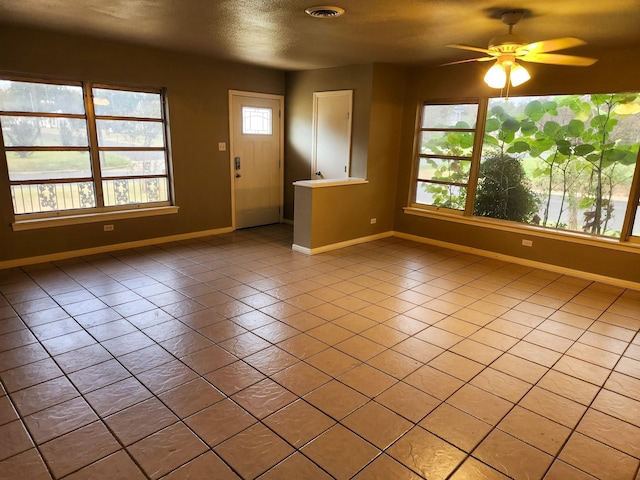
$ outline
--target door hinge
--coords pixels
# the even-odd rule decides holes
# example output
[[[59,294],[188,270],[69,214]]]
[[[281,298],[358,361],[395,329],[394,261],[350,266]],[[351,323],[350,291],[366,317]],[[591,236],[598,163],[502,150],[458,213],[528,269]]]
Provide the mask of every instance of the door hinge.
[[[347,112],[346,115],[346,119],[349,120],[350,118],[350,112]]]
[[[281,118],[281,110],[279,110],[278,113],[278,117]]]

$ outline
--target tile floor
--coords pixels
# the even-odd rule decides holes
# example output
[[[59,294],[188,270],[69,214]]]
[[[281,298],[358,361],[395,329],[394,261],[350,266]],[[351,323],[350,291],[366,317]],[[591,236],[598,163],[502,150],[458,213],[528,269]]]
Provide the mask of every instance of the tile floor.
[[[230,234],[10,270],[0,271],[0,478],[5,479],[287,479],[555,479],[640,479],[640,292],[392,238],[311,257],[291,251],[292,227],[281,225],[238,231]]]

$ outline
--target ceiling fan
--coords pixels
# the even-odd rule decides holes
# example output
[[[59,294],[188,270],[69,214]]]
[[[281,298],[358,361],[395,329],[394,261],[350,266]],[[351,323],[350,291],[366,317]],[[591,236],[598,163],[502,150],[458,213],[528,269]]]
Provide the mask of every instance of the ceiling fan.
[[[512,33],[513,27],[524,17],[524,10],[503,12],[501,19],[509,28],[508,33],[504,35],[498,35],[490,40],[488,48],[483,48],[459,44],[447,45],[449,47],[478,52],[486,54],[487,56],[455,61],[443,65],[448,65],[479,61],[497,61],[486,73],[484,80],[492,88],[502,88],[509,83],[515,87],[529,80],[530,76],[526,69],[516,61],[574,66],[589,66],[595,63],[597,59],[586,57],[549,53],[587,44],[583,40],[573,37],[564,37],[530,43],[522,37]]]

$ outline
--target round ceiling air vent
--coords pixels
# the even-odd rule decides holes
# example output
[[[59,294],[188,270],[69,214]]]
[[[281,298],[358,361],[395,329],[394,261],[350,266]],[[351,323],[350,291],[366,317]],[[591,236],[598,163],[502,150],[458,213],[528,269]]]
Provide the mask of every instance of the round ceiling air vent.
[[[308,7],[305,11],[307,14],[315,18],[334,18],[343,15],[345,12],[345,10],[339,7],[333,6],[315,6],[313,7]]]

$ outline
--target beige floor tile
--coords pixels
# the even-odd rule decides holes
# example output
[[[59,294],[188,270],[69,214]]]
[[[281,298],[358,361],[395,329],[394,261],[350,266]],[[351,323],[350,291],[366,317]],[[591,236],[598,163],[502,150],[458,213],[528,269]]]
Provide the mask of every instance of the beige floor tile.
[[[459,355],[450,351],[446,351],[429,362],[429,366],[430,366],[449,374],[464,381],[468,381],[484,369],[486,367],[482,364]]]
[[[278,346],[284,350],[300,359],[305,359],[314,355],[328,348],[328,345],[306,334],[301,334],[278,343]]]
[[[265,378],[265,376],[254,368],[243,361],[239,361],[223,367],[208,374],[204,377],[218,389],[229,396]]]
[[[605,385],[606,390],[607,389],[640,401],[640,380],[614,371],[611,374]]]
[[[152,398],[122,410],[105,418],[104,421],[110,429],[123,445],[127,446],[172,424],[178,422],[178,417],[172,412],[156,398]]]
[[[306,362],[330,376],[336,377],[355,367],[361,363],[360,361],[334,348],[328,348],[306,359]]]
[[[602,412],[610,415],[639,427],[640,427],[640,401],[638,401],[608,390],[601,390],[594,401],[591,407]]]
[[[277,433],[295,447],[299,448],[334,425],[336,421],[310,404],[303,400],[297,400],[263,420],[263,423]]]
[[[332,380],[316,389],[302,398],[336,420],[339,421],[352,412],[366,403],[369,399],[355,390],[336,380]]]
[[[463,340],[459,343],[451,347],[450,351],[466,358],[485,365],[488,365],[498,358],[504,351],[499,350],[467,338]]]
[[[136,378],[140,381],[150,390],[156,395],[181,385],[197,378],[197,374],[183,363],[177,360],[175,360],[137,374]]]
[[[582,419],[576,430],[586,436],[608,445],[636,458],[640,458],[640,427],[627,423],[595,410],[589,409]]]
[[[206,452],[175,470],[163,478],[163,480],[181,480],[196,479],[200,478],[204,479],[229,480],[237,480],[241,479],[213,452]]]
[[[232,363],[238,360],[238,357],[217,345],[215,345],[182,357],[180,360],[193,370],[200,375],[205,375],[224,366]],[[263,347],[270,345],[257,337],[255,337],[266,344]]]
[[[297,358],[274,345],[273,345],[244,358],[244,361],[265,375],[270,376],[293,365],[298,362]]]
[[[415,387],[420,390],[440,400],[445,400],[463,385],[463,381],[437,369],[427,365],[425,365],[409,375],[404,380],[404,382]]]
[[[97,416],[85,400],[80,397],[75,398],[24,417],[24,420],[34,441],[40,444],[78,428],[98,420]]]
[[[63,372],[52,359],[47,358],[26,365],[1,372],[0,377],[4,385],[8,392],[13,392],[62,376]]]
[[[286,405],[296,400],[296,396],[292,393],[270,379],[267,378],[233,395],[231,398],[241,406],[252,414],[261,419],[275,412]]]
[[[120,478],[120,479],[143,480],[147,478],[137,465],[136,465],[125,451],[121,450],[100,460],[88,466],[65,478],[69,480],[80,480],[89,478],[93,480],[108,480]]]
[[[466,454],[462,451],[447,443],[420,427],[416,426],[388,449],[386,453],[424,478],[443,480],[447,478],[450,474],[464,459]]]
[[[226,440],[245,429],[256,423],[256,419],[246,411],[229,399],[225,399],[185,419],[184,422],[201,438],[210,446],[213,447]]]
[[[412,386],[402,382],[399,382],[374,399],[375,401],[407,419],[412,422],[416,423],[426,416],[430,412],[441,403],[438,399]]]
[[[200,455],[207,450],[207,446],[182,423],[176,423],[127,447],[129,453],[151,479],[157,479]]]
[[[302,452],[336,479],[341,480],[350,478],[377,456],[380,452],[379,450],[341,425],[336,425],[302,448]]]
[[[28,415],[79,396],[78,392],[71,382],[65,377],[58,377],[13,393],[11,397],[16,408],[21,415]]]
[[[354,333],[346,329],[330,323],[327,323],[307,331],[307,334],[328,345],[335,345],[353,336]]]
[[[485,464],[472,457],[468,457],[449,479],[451,480],[505,480],[509,478]]]
[[[369,402],[361,408],[357,410],[341,421],[341,423],[383,451],[411,428],[413,424],[397,414],[375,402]]]
[[[51,476],[44,462],[36,449],[34,448],[0,461],[0,470],[5,478],[13,480],[51,480]]]
[[[467,452],[471,452],[477,445],[489,432],[492,428],[492,426],[465,413],[445,403],[443,403],[428,415],[425,419],[420,422],[420,426],[459,448]]]
[[[551,466],[544,478],[546,480],[595,480],[596,478],[566,463],[556,459]]]
[[[561,452],[558,458],[574,466],[603,480],[609,480],[632,479],[637,471],[639,463],[638,459],[631,457],[578,433],[574,433],[569,440]]]
[[[280,462],[294,451],[292,447],[262,424],[256,424],[215,447],[215,452],[219,455],[236,471],[245,479],[254,479]]]
[[[519,405],[534,412],[569,428],[574,428],[586,410],[587,407],[576,402],[541,388],[533,387],[529,392],[519,403]]]
[[[385,347],[366,338],[355,336],[335,345],[335,348],[345,353],[362,361],[365,361],[382,352],[387,349]]]
[[[518,339],[502,333],[486,328],[482,328],[474,333],[469,338],[475,341],[502,351],[506,351],[518,342]]]
[[[419,332],[415,337],[442,348],[447,349],[452,347],[464,339],[464,337],[443,329],[439,328],[435,326],[431,326]]]
[[[179,418],[185,418],[223,399],[224,395],[203,378],[198,378],[161,394],[157,397],[172,410]]]
[[[474,452],[475,457],[515,480],[527,480],[533,478],[542,478],[552,461],[553,457],[499,430],[493,430]]]
[[[384,453],[379,456],[359,473],[359,474],[354,477],[354,480],[384,480],[388,479],[401,480],[418,480],[421,478],[412,471]]]
[[[331,380],[331,377],[317,369],[303,362],[298,363],[275,374],[271,377],[275,381],[297,395],[302,396],[321,386]]]
[[[505,399],[513,403],[517,402],[531,389],[532,385],[524,381],[507,374],[491,368],[486,368],[470,381],[471,384],[497,396]]]
[[[550,370],[538,383],[538,386],[578,402],[584,405],[589,405],[595,397],[599,390],[597,386],[554,370]]]
[[[492,425],[496,425],[507,413],[513,406],[513,404],[499,397],[478,388],[472,385],[465,385],[459,390],[447,399],[447,403],[483,421]]]
[[[570,429],[548,419],[523,408],[516,406],[498,425],[499,429],[553,456],[557,455],[564,443],[571,433]]]
[[[397,382],[397,379],[365,364],[362,364],[350,370],[338,377],[338,380],[366,396],[372,398],[383,392]]]
[[[40,446],[40,450],[48,466],[56,477],[61,477],[90,464],[120,449],[120,445],[107,429],[102,422],[95,422],[50,441]]]
[[[15,420],[4,425],[0,426],[0,460],[4,460],[9,457],[31,449],[34,445],[22,421],[18,420]]]
[[[91,392],[85,395],[85,399],[95,410],[98,415],[104,417],[113,413],[147,399],[153,396],[142,384],[135,379],[131,377],[116,383]]]
[[[504,354],[491,364],[491,367],[496,370],[503,372],[528,383],[535,384],[548,370],[546,367],[510,354]]]
[[[295,453],[259,477],[262,480],[277,480],[291,478],[302,478],[310,480],[331,480],[330,476],[311,461],[299,453]]]

